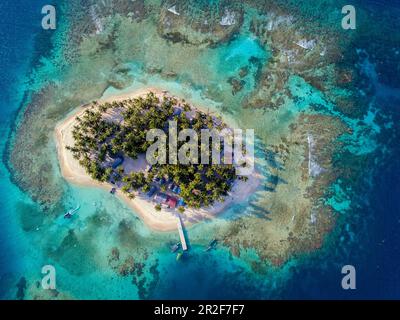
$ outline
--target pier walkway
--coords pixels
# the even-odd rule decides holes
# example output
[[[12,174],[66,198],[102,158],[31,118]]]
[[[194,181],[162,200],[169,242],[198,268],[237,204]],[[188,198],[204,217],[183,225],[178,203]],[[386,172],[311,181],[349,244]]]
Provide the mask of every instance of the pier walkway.
[[[178,214],[177,221],[178,230],[180,238],[181,245],[183,250],[185,251],[187,250],[187,246],[185,236],[183,229],[183,226],[182,221],[180,216]]]

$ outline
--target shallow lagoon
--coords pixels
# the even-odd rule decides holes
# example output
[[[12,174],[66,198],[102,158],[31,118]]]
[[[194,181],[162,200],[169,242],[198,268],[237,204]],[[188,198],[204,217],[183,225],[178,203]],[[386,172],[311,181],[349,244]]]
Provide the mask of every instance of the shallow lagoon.
[[[168,243],[177,241],[177,234],[152,232],[122,203],[103,190],[77,187],[62,183],[63,193],[62,200],[49,216],[44,215],[41,208],[11,182],[9,170],[2,164],[0,170],[1,174],[2,208],[1,212],[2,224],[7,227],[2,229],[2,252],[7,253],[0,259],[2,297],[15,298],[16,284],[22,276],[29,280],[25,298],[50,298],[49,293],[43,293],[35,283],[41,279],[40,269],[44,264],[52,264],[56,267],[59,295],[51,298],[117,298],[126,299],[149,298],[223,298],[316,297],[320,295],[318,281],[327,284],[332,296],[341,294],[334,285],[340,275],[325,279],[321,270],[336,270],[338,266],[337,257],[348,257],[353,240],[356,244],[353,225],[336,232],[350,239],[342,251],[329,245],[342,238],[334,232],[326,242],[323,250],[303,256],[293,257],[284,266],[274,267],[259,257],[252,248],[243,248],[239,257],[220,244],[216,250],[205,254],[204,249],[210,240],[236,218],[253,214],[256,209],[246,203],[230,208],[217,219],[196,225],[188,230],[191,249],[187,257],[177,262],[174,255],[169,252]],[[323,104],[326,109],[322,113],[333,114],[332,107],[317,90],[295,77],[291,77],[288,85],[293,96],[278,111],[242,109],[241,102],[255,87],[257,80],[257,64],[250,65],[249,72],[244,78],[245,84],[239,92],[232,96],[232,87],[226,80],[238,74],[239,70],[253,57],[265,62],[270,58],[269,50],[262,47],[258,41],[246,31],[239,34],[231,41],[213,48],[201,48],[196,51],[191,48],[167,45],[153,34],[154,30],[150,28],[145,31],[154,41],[148,55],[137,54],[135,59],[121,59],[130,69],[130,82],[125,91],[145,87],[149,85],[168,90],[172,93],[189,99],[195,103],[207,103],[211,110],[220,111],[243,127],[252,127],[263,140],[272,143],[279,141],[286,133],[291,122],[312,104]],[[373,152],[377,146],[376,136],[380,131],[370,112],[363,122],[340,116],[353,130],[352,134],[342,138],[349,143],[351,152],[362,154]],[[134,260],[135,272],[125,276],[118,275],[121,270],[110,267],[109,255],[113,247],[119,247],[121,264],[131,254]],[[343,215],[349,214],[349,206],[343,190],[339,185],[333,185],[331,203]],[[61,217],[65,210],[78,204],[82,206],[77,217],[67,222]],[[47,63],[36,73],[37,78],[54,74],[61,78],[65,77]],[[4,136],[8,135],[9,124],[12,120],[10,113],[5,113],[1,128]],[[148,71],[150,66],[177,73],[169,77]],[[54,165],[52,174],[57,180],[61,180],[55,157],[51,156],[51,161]],[[12,104],[14,110],[18,109],[22,94]],[[113,94],[120,91],[109,87],[104,95]],[[281,189],[291,185],[289,181],[281,181]],[[166,50],[166,55],[161,57],[158,52]],[[22,84],[17,91],[24,92],[25,88]],[[87,69],[97,67],[95,61]],[[74,230],[74,234],[69,236],[69,230]],[[295,191],[296,185],[287,190]],[[6,151],[3,139],[2,151]],[[295,200],[287,195],[288,201]],[[186,58],[193,54],[193,60]],[[120,55],[124,56],[124,46]],[[183,56],[177,55],[180,49]],[[40,84],[43,79],[36,79]]]

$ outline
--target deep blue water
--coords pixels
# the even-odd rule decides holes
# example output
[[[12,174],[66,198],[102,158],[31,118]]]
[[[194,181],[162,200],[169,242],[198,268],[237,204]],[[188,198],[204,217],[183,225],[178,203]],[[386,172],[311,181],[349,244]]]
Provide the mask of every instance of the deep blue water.
[[[344,291],[338,285],[342,276],[338,267],[337,254],[328,254],[323,262],[317,255],[307,263],[293,271],[296,275],[287,285],[281,298],[308,298],[312,299],[337,298],[400,298],[400,174],[399,149],[393,149],[393,162],[382,167],[374,180],[373,192],[367,194],[369,205],[360,209],[359,214],[373,217],[367,228],[367,235],[347,248],[349,264],[355,265],[357,269],[357,291]],[[0,146],[2,160],[6,139],[15,119],[15,116],[23,98],[23,92],[17,89],[22,87],[33,58],[39,56],[42,52],[35,51],[34,37],[41,32],[40,25],[41,18],[40,9],[47,1],[41,0],[19,1],[0,3],[1,20],[0,25],[0,132],[3,138]],[[17,218],[13,219],[12,207],[7,200],[11,197],[25,197],[18,189],[14,188],[8,197],[0,196],[0,219],[1,223],[0,244],[0,278],[7,273],[17,271],[19,263],[24,259],[22,254],[23,244],[19,244],[15,234],[19,229]],[[216,298],[221,298],[223,292],[218,289],[225,291],[224,297],[240,298],[244,292],[238,290],[237,284],[226,279],[216,279],[207,276],[210,266],[198,266],[194,260],[185,271],[196,270],[209,282],[202,283],[199,291],[200,280],[196,279],[185,283],[185,290],[197,292],[201,298],[205,295]],[[0,172],[0,191],[7,194],[11,183],[6,168],[2,165]],[[176,291],[176,285],[171,279],[171,288],[166,288],[164,293]],[[392,108],[397,108],[397,124],[400,119],[400,102]],[[385,1],[368,1],[373,5],[381,6]],[[186,297],[181,289],[178,298]],[[254,291],[247,296],[254,299]],[[45,51],[49,48],[41,48]],[[190,275],[186,276],[190,281]]]
[[[373,220],[369,224],[365,234],[351,247],[347,247],[348,254],[347,263],[355,266],[357,273],[357,289],[344,291],[339,285],[342,277],[337,264],[343,265],[343,260],[337,260],[334,256],[329,261],[317,259],[312,263],[301,267],[297,272],[298,276],[293,282],[288,284],[286,298],[325,299],[400,299],[400,293],[400,200],[398,195],[400,190],[400,163],[397,159],[394,162],[385,167],[380,168],[381,172],[375,180],[372,193],[368,198],[370,205],[359,210],[358,214],[373,215]],[[399,150],[396,155],[400,155]]]
[[[42,53],[35,51],[34,40],[35,36],[40,32],[41,16],[41,9],[45,2],[44,0],[18,1],[4,1],[0,3],[1,18],[0,24],[0,133],[2,138],[0,146],[1,159],[4,160],[5,147],[10,130],[13,126],[16,114],[24,98],[24,88],[31,62],[34,56]],[[19,229],[14,216],[13,207],[9,201],[10,197],[20,197],[24,196],[16,188],[10,189],[11,184],[8,172],[2,160],[0,171],[0,187],[2,195],[0,199],[0,219],[1,223],[0,244],[0,277],[7,272],[15,271],[22,257],[15,231]]]

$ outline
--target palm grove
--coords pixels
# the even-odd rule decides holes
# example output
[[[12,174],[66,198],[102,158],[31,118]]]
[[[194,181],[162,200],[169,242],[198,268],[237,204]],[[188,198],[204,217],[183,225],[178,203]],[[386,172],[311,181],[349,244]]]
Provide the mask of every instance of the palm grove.
[[[127,193],[130,198],[134,198],[137,191],[148,192],[157,177],[168,179],[178,185],[181,191],[180,196],[189,207],[197,208],[210,205],[215,201],[221,201],[230,190],[233,182],[236,178],[235,169],[231,164],[155,164],[146,172],[141,171],[125,173],[122,165],[115,168],[105,160],[121,157],[129,157],[137,160],[139,154],[144,154],[152,142],[146,141],[146,132],[150,129],[163,129],[166,133],[168,129],[168,121],[172,120],[176,121],[178,130],[193,129],[198,133],[202,129],[210,129],[214,128],[221,130],[227,126],[221,121],[216,121],[211,115],[195,110],[193,117],[188,117],[187,113],[193,111],[189,105],[182,99],[181,106],[175,98],[164,96],[161,99],[151,92],[144,97],[100,104],[93,102],[92,106],[85,111],[82,116],[76,118],[77,122],[72,131],[74,145],[67,147],[92,178],[102,182],[113,180],[121,182],[123,192]],[[160,190],[166,189],[165,184]],[[183,144],[185,142],[179,142],[178,146]]]

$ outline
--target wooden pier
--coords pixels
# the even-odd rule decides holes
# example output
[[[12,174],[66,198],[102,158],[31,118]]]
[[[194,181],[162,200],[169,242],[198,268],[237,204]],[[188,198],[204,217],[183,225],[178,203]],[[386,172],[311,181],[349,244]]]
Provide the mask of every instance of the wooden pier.
[[[185,251],[188,249],[187,246],[185,236],[183,229],[183,226],[182,221],[180,216],[178,216],[177,227],[178,225],[178,230],[180,238],[181,246],[182,246],[182,250]]]

